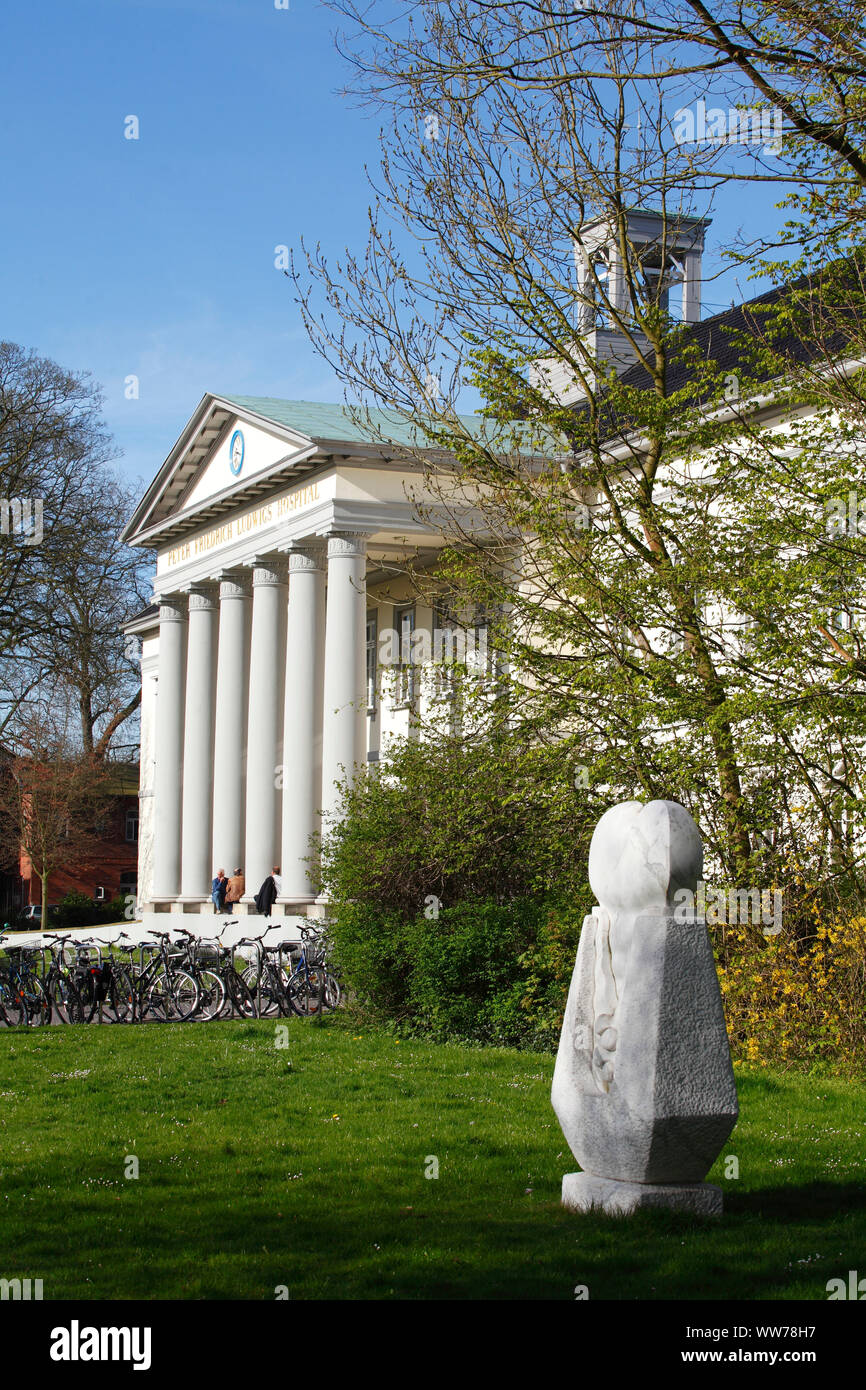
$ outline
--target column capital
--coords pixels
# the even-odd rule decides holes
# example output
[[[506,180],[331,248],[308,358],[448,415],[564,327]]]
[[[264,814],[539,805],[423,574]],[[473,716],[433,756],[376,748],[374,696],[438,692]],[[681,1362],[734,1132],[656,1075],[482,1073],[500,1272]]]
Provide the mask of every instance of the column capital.
[[[219,597],[216,584],[211,583],[201,583],[191,587],[189,593],[189,612],[214,612],[218,611]]]
[[[188,602],[187,595],[179,592],[161,595],[158,600],[159,606],[159,619],[160,625],[171,622],[183,623],[187,622]]]
[[[327,534],[327,551],[328,559],[337,558],[360,558],[366,556],[366,551],[368,536],[366,532],[341,532]]]
[[[251,582],[250,575],[242,570],[232,570],[228,569],[219,571],[216,577],[219,582],[219,594],[220,600],[249,598],[251,591]]]
[[[287,551],[287,560],[289,576],[296,573],[322,571],[325,566],[326,557],[325,546],[321,543],[311,542],[300,544],[293,544]]]
[[[285,558],[279,555],[269,555],[254,557],[249,563],[252,573],[252,580],[253,588],[286,586],[287,580],[287,568]]]

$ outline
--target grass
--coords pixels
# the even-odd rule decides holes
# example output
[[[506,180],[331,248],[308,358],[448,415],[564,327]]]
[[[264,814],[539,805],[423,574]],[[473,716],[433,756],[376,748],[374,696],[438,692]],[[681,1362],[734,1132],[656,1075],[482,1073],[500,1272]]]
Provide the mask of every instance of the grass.
[[[644,1212],[627,1219],[569,1215],[558,1206],[561,1175],[575,1167],[549,1104],[552,1057],[506,1050],[433,1045],[355,1029],[345,1016],[323,1024],[288,1021],[288,1048],[278,1048],[276,1024],[266,1021],[159,1026],[54,1028],[0,1033],[0,1277],[43,1278],[45,1298],[273,1299],[279,1285],[295,1298],[570,1298],[581,1283],[594,1299],[826,1299],[826,1281],[862,1266],[866,1247],[866,1192],[862,1180],[866,1087],[858,1083],[790,1075],[738,1074],[742,1119],[723,1152],[737,1157],[740,1177],[725,1179],[724,1155],[710,1176],[725,1188],[726,1215],[717,1223],[674,1213]],[[139,1178],[126,1178],[130,1155],[138,1158]],[[436,1156],[439,1179],[426,1178]]]

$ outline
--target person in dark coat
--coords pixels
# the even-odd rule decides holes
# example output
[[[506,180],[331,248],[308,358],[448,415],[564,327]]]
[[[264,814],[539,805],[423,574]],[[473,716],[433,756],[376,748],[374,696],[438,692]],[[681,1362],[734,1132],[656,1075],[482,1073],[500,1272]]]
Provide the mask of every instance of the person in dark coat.
[[[278,895],[278,887],[274,877],[279,878],[280,872],[279,866],[275,866],[271,873],[263,882],[254,900],[258,911],[261,915],[269,916]]]

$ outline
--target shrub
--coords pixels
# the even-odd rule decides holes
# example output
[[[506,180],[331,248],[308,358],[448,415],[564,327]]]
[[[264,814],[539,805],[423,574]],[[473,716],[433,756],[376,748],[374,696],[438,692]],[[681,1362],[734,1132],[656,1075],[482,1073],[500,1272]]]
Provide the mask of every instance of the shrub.
[[[323,845],[321,880],[330,897],[335,958],[350,989],[368,1013],[399,1028],[438,1037],[533,1046],[555,1046],[574,961],[580,924],[591,897],[585,878],[589,834],[597,816],[588,792],[576,786],[568,748],[527,747],[524,740],[500,734],[495,740],[467,742],[451,736],[393,744],[387,764],[362,774],[345,794],[344,817]]]
[[[728,961],[719,965],[721,987],[733,1055],[738,1059],[761,1066],[799,1064],[830,1060],[848,1070],[862,1070],[866,1048],[866,918],[844,917],[829,924],[819,924],[808,940],[786,928],[777,935],[757,940],[754,933],[734,928],[733,941],[728,943]]]
[[[447,737],[428,741],[404,740],[391,746],[386,765],[368,767],[344,793],[344,816],[322,845],[321,884],[334,902],[359,902],[412,920],[435,900],[445,908],[466,900],[485,899],[503,903],[522,898],[553,896],[561,899],[584,886],[589,838],[600,809],[592,806],[590,792],[576,788],[568,749],[527,748],[517,739],[500,739],[494,744]]]
[[[362,1008],[373,1020],[392,1023],[404,1032],[424,1034],[440,1041],[452,1039],[536,1048],[556,1047],[577,947],[583,913],[579,908],[537,899],[520,899],[503,905],[488,899],[461,902],[429,919],[422,914],[410,921],[356,904],[335,905],[331,923],[335,961]]]
[[[82,892],[69,892],[58,905],[57,918],[59,927],[71,929],[111,923],[123,919],[126,905],[126,899],[120,895],[109,901],[97,901]]]
[[[520,1007],[525,983],[519,957],[530,947],[537,929],[538,905],[524,901],[501,904],[486,900],[462,903],[442,911],[436,919],[417,918],[412,930],[412,967],[408,982],[408,1002],[412,1025],[436,1039],[463,1038],[511,1045],[520,1043],[527,1019]]]
[[[351,992],[375,1020],[436,1037],[556,1049],[582,922],[594,899],[585,878],[590,834],[602,809],[572,787],[567,749],[522,748],[508,741],[473,745],[444,739],[400,744],[381,773],[366,772],[346,794],[346,817],[324,846],[322,879],[330,895],[336,958]],[[786,925],[778,936],[764,936],[759,928],[711,928],[733,1057],[753,1064],[800,1066],[831,1061],[848,1069],[863,1065],[866,1036],[866,919],[797,882],[800,889],[786,912]]]

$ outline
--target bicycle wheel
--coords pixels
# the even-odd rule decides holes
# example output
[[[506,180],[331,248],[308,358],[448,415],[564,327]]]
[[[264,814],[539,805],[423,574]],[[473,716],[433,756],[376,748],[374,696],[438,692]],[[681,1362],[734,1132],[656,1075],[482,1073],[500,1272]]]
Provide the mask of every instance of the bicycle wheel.
[[[146,1019],[157,1022],[167,1022],[169,1015],[165,1002],[165,996],[166,992],[164,979],[161,975],[149,983],[144,984],[139,995],[139,1017],[142,1021]]]
[[[252,1018],[257,1017],[256,1000],[246,980],[232,970],[226,977],[226,992],[231,1012],[241,1017]]]
[[[54,975],[49,978],[49,982],[47,987],[52,1006],[53,1014],[62,1024],[69,1024],[81,1021],[81,1005],[77,990],[69,978],[63,975]]]
[[[52,1003],[47,991],[41,979],[37,975],[33,974],[27,976],[23,983],[29,1017],[29,1026],[34,1027],[50,1024],[52,1016]]]
[[[103,987],[95,974],[89,968],[78,983],[79,995],[81,1003],[81,1017],[83,1022],[87,1023],[103,1021],[107,1008],[108,986]]]
[[[339,1007],[342,999],[342,991],[339,982],[335,976],[329,972],[325,972],[325,991],[323,1001],[323,1006],[326,1011],[334,1010]]]
[[[301,1017],[309,1017],[321,1012],[325,985],[324,978],[314,968],[306,971],[302,969],[293,974],[289,981],[287,992],[287,999],[292,1012]]]
[[[172,971],[169,976],[164,977],[162,999],[167,1021],[181,1021],[191,1018],[197,1009],[199,998],[199,991],[194,979],[184,971]]]
[[[113,967],[112,974],[103,1003],[102,1010],[103,1021],[111,1023],[133,1023],[135,1016],[136,991],[125,969],[121,967]]]
[[[289,978],[282,972],[282,990],[278,978],[266,967],[263,972],[260,984],[260,998],[257,991],[258,981],[257,970],[251,965],[240,977],[254,998],[259,1000],[259,1017],[271,1017],[286,1013],[283,1003]]]
[[[25,995],[19,986],[13,984],[4,978],[0,983],[0,1016],[8,1027],[27,1026],[29,1017]]]
[[[199,996],[196,1011],[197,1016],[208,1021],[219,1017],[226,1003],[226,986],[218,974],[210,970],[200,970],[195,973]]]

